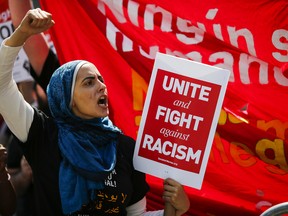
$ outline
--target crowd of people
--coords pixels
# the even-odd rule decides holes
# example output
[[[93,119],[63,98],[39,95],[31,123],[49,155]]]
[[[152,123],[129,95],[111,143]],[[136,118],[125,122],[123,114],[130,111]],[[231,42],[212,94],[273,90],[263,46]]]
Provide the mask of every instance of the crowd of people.
[[[1,122],[5,129],[4,135],[8,137],[0,150],[0,214],[21,216],[28,215],[47,215],[51,216],[64,215],[147,215],[178,215],[182,215],[190,208],[190,201],[181,184],[173,179],[168,178],[163,181],[163,210],[147,211],[146,198],[149,187],[144,174],[134,169],[133,164],[133,156],[135,140],[127,136],[109,119],[108,92],[103,78],[95,65],[90,62],[80,59],[60,65],[56,55],[50,48],[45,38],[44,33],[55,24],[51,14],[38,8],[34,9],[31,0],[1,0],[3,8],[8,6],[14,27],[13,32],[3,39],[0,50],[0,113],[3,117]],[[24,49],[29,61],[27,69],[34,79],[16,82],[13,70],[17,56]],[[118,183],[112,186],[106,183],[108,178]]]

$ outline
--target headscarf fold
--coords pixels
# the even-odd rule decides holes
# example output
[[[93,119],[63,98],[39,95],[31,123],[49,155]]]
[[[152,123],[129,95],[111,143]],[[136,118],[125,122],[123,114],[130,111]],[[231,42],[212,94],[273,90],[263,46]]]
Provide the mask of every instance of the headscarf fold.
[[[47,88],[47,94],[50,111],[55,120],[58,127],[58,142],[60,151],[63,158],[60,165],[59,178],[59,187],[63,212],[65,214],[69,214],[80,210],[83,204],[87,204],[89,200],[94,198],[93,191],[104,187],[104,180],[114,168],[116,163],[116,146],[120,130],[112,123],[108,117],[102,118],[86,119],[82,119],[74,115],[70,107],[70,103],[73,96],[73,90],[76,74],[80,68],[87,61],[76,60],[67,63],[63,65],[54,72]]]

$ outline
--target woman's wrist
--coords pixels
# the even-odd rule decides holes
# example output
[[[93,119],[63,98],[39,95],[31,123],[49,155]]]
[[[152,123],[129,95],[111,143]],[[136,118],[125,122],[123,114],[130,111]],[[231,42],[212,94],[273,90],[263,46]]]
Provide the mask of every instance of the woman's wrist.
[[[22,31],[18,28],[16,28],[16,29],[9,38],[8,37],[6,41],[5,39],[5,45],[12,47],[14,47],[23,46],[26,41],[26,40],[31,36],[26,33]]]

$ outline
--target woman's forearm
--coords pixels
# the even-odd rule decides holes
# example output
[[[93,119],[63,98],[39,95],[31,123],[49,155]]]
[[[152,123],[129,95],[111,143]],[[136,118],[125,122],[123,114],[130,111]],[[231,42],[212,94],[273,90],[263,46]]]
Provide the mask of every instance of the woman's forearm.
[[[26,33],[22,31],[21,30],[20,28],[16,28],[16,29],[10,37],[5,40],[5,44],[6,46],[15,47],[23,46],[25,42],[29,37],[29,34]]]
[[[22,47],[10,47],[5,45],[5,41],[4,40],[0,48],[0,102],[0,112],[9,128],[12,132],[20,141],[24,142],[27,140],[29,128],[30,128],[33,118],[34,112],[33,108],[25,101],[22,95],[18,90],[17,86],[13,79],[12,74],[12,69],[16,58],[18,53]]]

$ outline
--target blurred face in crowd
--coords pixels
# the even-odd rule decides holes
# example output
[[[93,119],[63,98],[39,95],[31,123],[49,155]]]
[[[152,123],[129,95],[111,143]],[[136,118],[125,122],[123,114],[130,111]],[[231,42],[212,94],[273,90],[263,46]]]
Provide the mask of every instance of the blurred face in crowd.
[[[74,90],[72,102],[72,110],[75,115],[84,119],[91,119],[97,117],[97,118],[101,117],[105,117],[109,115],[107,89],[105,84],[103,78],[100,73],[94,65],[90,63],[85,63],[80,68],[76,77],[75,85]]]

